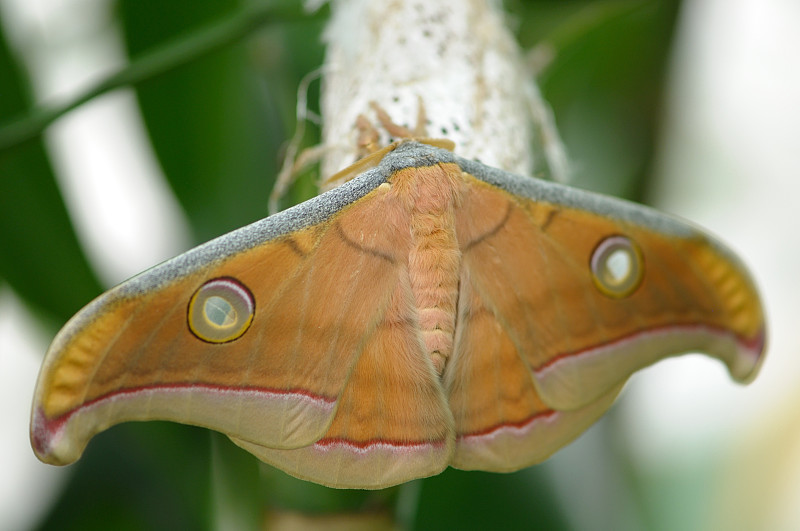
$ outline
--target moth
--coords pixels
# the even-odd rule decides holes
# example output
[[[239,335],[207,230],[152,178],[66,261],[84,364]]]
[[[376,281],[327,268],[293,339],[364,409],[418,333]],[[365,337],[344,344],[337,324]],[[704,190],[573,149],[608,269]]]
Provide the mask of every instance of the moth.
[[[691,351],[702,351],[723,360],[736,381],[752,380],[764,356],[765,324],[760,298],[746,269],[724,245],[688,224],[639,205],[545,181],[512,175],[425,143],[404,141],[357,165],[357,177],[313,199],[211,241],[136,276],[97,298],[71,319],[54,339],[41,369],[32,409],[31,442],[39,459],[62,466],[78,459],[92,435],[123,421],[162,419],[217,429],[258,458],[297,477],[333,487],[375,489],[438,473],[446,467],[510,472],[542,461],[580,434],[609,408],[630,374],[663,358]]]

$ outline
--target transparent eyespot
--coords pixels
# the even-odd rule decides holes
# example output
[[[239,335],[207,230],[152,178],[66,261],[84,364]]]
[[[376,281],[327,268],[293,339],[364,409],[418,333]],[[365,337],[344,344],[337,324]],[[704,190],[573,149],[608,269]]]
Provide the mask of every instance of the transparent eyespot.
[[[593,252],[590,264],[592,277],[597,288],[606,295],[615,298],[623,298],[634,292],[641,282],[644,271],[644,260],[640,249],[635,242],[624,236],[617,235],[606,238],[599,243]]]
[[[253,296],[249,289],[237,280],[229,277],[220,277],[206,282],[194,293],[189,302],[187,320],[190,331],[198,338],[204,341],[212,343],[223,343],[232,341],[242,336],[247,330],[252,322],[255,311],[255,304]]]

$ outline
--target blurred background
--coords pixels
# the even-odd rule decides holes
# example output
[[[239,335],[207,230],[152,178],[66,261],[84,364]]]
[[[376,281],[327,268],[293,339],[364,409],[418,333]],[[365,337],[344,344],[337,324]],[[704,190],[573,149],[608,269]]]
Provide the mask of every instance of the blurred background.
[[[301,78],[322,63],[324,50],[319,39],[329,8],[307,16],[295,1],[219,0],[0,0],[0,127],[25,118],[34,125],[42,107],[68,102],[120,68],[143,78],[134,85],[107,92],[55,121],[41,136],[0,129],[0,529],[213,529],[240,505],[309,512],[386,509],[415,529],[508,527],[603,530],[800,529],[800,336],[796,332],[800,294],[800,224],[796,205],[800,192],[800,4],[794,0],[577,1],[506,0],[509,22],[524,48],[537,50],[540,86],[550,104],[573,163],[574,185],[648,203],[706,227],[732,246],[751,268],[763,294],[770,325],[768,355],[760,377],[747,388],[731,383],[723,366],[695,354],[663,362],[634,376],[610,413],[583,436],[543,465],[508,475],[449,471],[386,493],[338,493],[262,469],[223,437],[201,429],[160,422],[117,425],[93,439],[80,462],[62,469],[38,463],[27,442],[29,409],[37,371],[50,340],[65,320],[103,290],[148,267],[204,241],[267,215],[267,198],[286,143],[295,130],[296,91]],[[148,73],[153,51],[167,49],[175,63],[157,76]],[[313,172],[293,187],[287,205],[315,194]],[[310,125],[303,144],[315,145],[319,130]],[[222,43],[202,55],[200,37]],[[319,85],[312,85],[308,101],[316,107]]]

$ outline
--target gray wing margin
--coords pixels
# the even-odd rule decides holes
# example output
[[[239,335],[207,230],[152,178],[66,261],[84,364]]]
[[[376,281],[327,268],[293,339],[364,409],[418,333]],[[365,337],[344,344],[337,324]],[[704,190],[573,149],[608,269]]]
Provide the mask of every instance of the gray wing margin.
[[[363,197],[388,179],[394,172],[410,167],[421,167],[444,163],[456,163],[466,172],[487,183],[521,197],[586,210],[604,216],[641,225],[660,232],[681,237],[697,236],[698,231],[689,224],[644,206],[551,182],[517,175],[487,166],[479,162],[461,158],[449,151],[412,141],[400,144],[376,166],[338,187],[300,204],[219,237],[137,275],[120,286],[125,293],[137,293],[160,286],[180,276],[194,271],[228,255],[243,251],[287,234],[325,221],[343,208]]]

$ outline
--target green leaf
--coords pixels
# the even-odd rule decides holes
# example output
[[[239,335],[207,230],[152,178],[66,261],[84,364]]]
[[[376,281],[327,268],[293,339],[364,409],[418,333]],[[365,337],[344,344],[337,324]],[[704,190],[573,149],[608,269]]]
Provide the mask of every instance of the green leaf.
[[[40,525],[38,529],[77,530],[206,530],[211,529],[209,499],[210,484],[209,445],[210,437],[206,430],[167,422],[127,423],[114,427],[93,438],[79,462],[71,466],[74,472],[60,498]]]
[[[235,44],[137,86],[137,94],[144,120],[167,179],[189,217],[197,241],[203,241],[266,216],[268,194],[281,163],[278,157],[281,146],[292,133],[294,120],[293,87],[288,104],[285,86],[297,87],[299,73],[281,67],[281,61],[293,58],[276,29],[263,31],[253,38]],[[191,0],[164,2],[153,0],[125,0],[120,3],[121,21],[132,60],[152,47],[241,8],[241,2],[226,0],[199,3]],[[276,78],[265,78],[263,72],[276,71]]]
[[[101,286],[82,251],[57,185],[51,164],[41,140],[37,139],[0,151],[0,275],[26,303],[53,322],[63,322],[102,290]],[[0,123],[29,111],[31,98],[28,81],[17,59],[13,55],[0,26]]]
[[[552,107],[572,165],[573,185],[632,199],[641,199],[646,180],[651,176],[663,95],[663,87],[679,3],[644,0],[608,0],[597,2],[564,2],[542,1],[525,3],[519,7],[531,23],[520,26],[520,40],[524,45],[549,47],[553,54],[552,62],[541,74],[539,80],[544,97]]]
[[[452,529],[545,529],[555,531],[568,529],[544,472],[536,467],[509,474],[496,474],[484,472],[471,472],[449,469],[437,476],[423,480],[415,526],[415,530]]]

